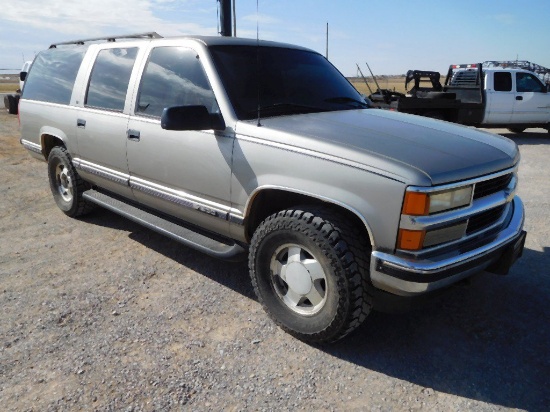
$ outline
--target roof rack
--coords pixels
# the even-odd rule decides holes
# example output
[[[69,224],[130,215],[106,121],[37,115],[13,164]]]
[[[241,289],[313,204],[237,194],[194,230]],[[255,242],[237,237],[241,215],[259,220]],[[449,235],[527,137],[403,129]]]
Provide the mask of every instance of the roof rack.
[[[527,70],[536,73],[544,82],[550,83],[550,69],[540,65],[527,61],[514,60],[516,61],[487,61],[483,63],[486,67],[517,68]]]
[[[145,33],[141,33],[125,35],[111,36],[84,39],[57,43],[51,44],[49,48],[55,48],[60,45],[70,45],[74,44],[79,45],[83,45],[87,42],[96,41],[101,41],[114,42],[118,39],[154,39],[161,38],[164,37],[155,32],[147,32]]]

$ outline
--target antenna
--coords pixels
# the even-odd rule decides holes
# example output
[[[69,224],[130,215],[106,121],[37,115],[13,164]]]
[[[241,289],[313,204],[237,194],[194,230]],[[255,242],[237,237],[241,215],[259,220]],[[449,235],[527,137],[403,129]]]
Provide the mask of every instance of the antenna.
[[[379,92],[381,97],[385,96],[384,95],[373,73],[368,64],[368,62],[366,62],[366,65],[369,71],[370,72],[374,82],[375,83],[377,87],[377,91]]]
[[[257,122],[257,126],[260,127],[262,126],[261,121],[261,96],[260,92],[261,88],[260,63],[259,42],[259,0],[256,0],[257,6],[256,12],[257,22],[257,39],[256,37],[257,43],[257,48],[256,52],[257,56],[257,82],[258,102],[257,109],[258,115]]]
[[[326,26],[326,58],[328,61],[328,54],[329,38],[328,39],[329,33],[329,24],[327,21]]]
[[[362,78],[365,83],[367,87],[370,92],[371,96],[373,93],[373,92],[367,80],[363,74],[363,73],[358,64],[356,62],[358,73]]]

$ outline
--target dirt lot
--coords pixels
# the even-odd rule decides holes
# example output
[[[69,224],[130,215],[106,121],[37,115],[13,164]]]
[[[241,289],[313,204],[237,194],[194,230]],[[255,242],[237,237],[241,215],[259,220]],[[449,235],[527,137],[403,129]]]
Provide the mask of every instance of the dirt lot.
[[[332,346],[320,348],[304,344],[274,327],[254,298],[245,264],[232,264],[211,259],[108,212],[100,210],[82,220],[69,219],[56,208],[48,188],[45,163],[34,160],[20,147],[17,117],[0,112],[0,270],[0,403],[4,411],[111,410],[338,410],[474,410],[478,411],[515,410],[544,411],[550,404],[550,183],[550,137],[539,130],[512,137],[521,147],[520,193],[526,205],[528,235],[525,254],[506,278],[484,273],[415,311],[404,315],[373,314],[355,334]]]

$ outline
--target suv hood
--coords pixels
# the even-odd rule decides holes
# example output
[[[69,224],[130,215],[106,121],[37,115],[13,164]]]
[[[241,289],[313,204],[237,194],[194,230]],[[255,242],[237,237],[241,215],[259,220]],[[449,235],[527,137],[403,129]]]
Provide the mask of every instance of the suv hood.
[[[257,121],[242,121],[237,124],[237,133],[298,149],[340,162],[357,165],[408,184],[427,186],[454,182],[488,174],[514,166],[519,159],[519,150],[514,142],[504,137],[442,121],[383,110],[367,109],[295,115],[261,119],[262,128],[257,126]]]

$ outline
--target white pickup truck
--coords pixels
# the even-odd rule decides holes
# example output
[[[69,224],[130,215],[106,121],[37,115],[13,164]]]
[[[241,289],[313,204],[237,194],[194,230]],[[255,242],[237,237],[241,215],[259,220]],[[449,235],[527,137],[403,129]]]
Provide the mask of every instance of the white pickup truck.
[[[538,127],[547,129],[550,133],[550,96],[549,89],[536,74],[523,69],[494,67],[487,68],[480,64],[450,65],[444,85],[439,82],[439,73],[413,70],[407,73],[406,85],[413,81],[414,83],[407,96],[400,98],[395,105],[398,111],[446,120],[462,124],[488,128],[504,127],[513,132],[521,132],[527,128]],[[422,87],[427,79],[430,83],[429,87]]]
[[[32,61],[26,61],[23,65],[21,70],[19,74],[19,90],[17,90],[15,94],[8,94],[4,96],[4,104],[6,108],[10,114],[18,114],[18,103],[19,105],[20,94],[23,89],[24,84],[27,74],[32,63]]]

